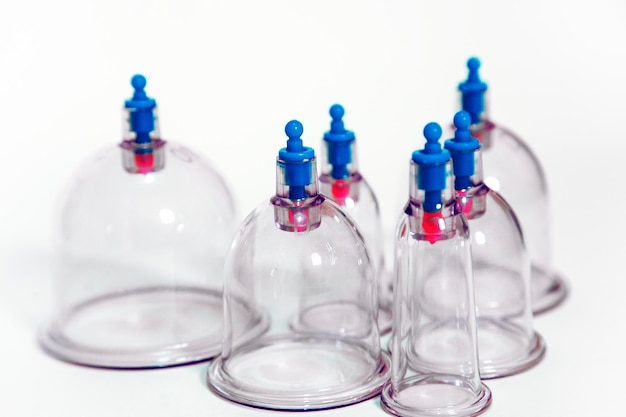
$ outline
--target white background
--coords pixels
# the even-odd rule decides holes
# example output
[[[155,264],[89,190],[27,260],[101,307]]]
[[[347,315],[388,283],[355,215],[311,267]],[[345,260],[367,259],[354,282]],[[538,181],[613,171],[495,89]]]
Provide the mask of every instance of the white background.
[[[570,298],[557,310],[536,318],[535,327],[548,340],[548,355],[538,367],[521,375],[488,382],[495,401],[486,416],[516,417],[618,415],[623,412],[621,378],[626,370],[624,295],[626,288],[624,230],[624,154],[626,150],[626,2],[617,0],[567,1],[317,1],[1,1],[0,6],[0,221],[0,416],[259,416],[271,414],[233,405],[210,394],[203,381],[206,364],[161,370],[124,372],[91,369],[62,363],[43,354],[35,341],[37,331],[50,312],[50,236],[55,199],[77,165],[92,151],[120,142],[121,103],[131,95],[130,77],[139,71],[148,77],[147,93],[158,100],[163,138],[181,142],[206,156],[227,179],[237,200],[241,218],[274,192],[275,155],[286,139],[282,128],[293,117],[303,122],[305,143],[318,149],[322,133],[328,129],[328,106],[337,101],[346,107],[345,125],[357,133],[360,168],[378,195],[388,236],[406,195],[399,179],[407,175],[410,152],[423,144],[421,129],[429,120],[449,124],[457,105],[456,84],[466,76],[465,60],[474,54],[483,60],[482,77],[489,83],[490,117],[524,137],[544,164],[551,191],[555,264],[573,286]],[[351,407],[307,415],[342,416],[384,416],[377,399]]]

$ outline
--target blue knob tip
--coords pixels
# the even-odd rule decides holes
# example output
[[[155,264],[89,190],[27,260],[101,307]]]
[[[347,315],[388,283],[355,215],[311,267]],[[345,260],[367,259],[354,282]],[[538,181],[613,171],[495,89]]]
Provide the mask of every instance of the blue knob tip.
[[[453,121],[454,125],[457,129],[465,130],[468,129],[471,124],[471,117],[469,113],[465,111],[460,111],[455,114]]]
[[[332,105],[329,111],[329,113],[333,120],[341,119],[344,116],[345,112],[344,107],[339,104],[336,104]]]
[[[303,126],[299,121],[295,120],[291,120],[286,124],[285,128],[285,132],[287,136],[288,136],[290,140],[295,140],[300,139],[300,138],[303,133]]]
[[[472,57],[468,59],[467,64],[467,68],[471,71],[475,71],[479,69],[481,64],[481,63],[479,59],[475,57]]]
[[[476,138],[473,137],[469,127],[472,123],[471,113],[461,110],[454,115],[453,122],[456,129],[454,133],[454,137],[444,142],[444,147],[450,151],[453,155],[457,176],[461,172],[466,172],[458,169],[461,163],[460,158],[469,158],[467,163],[470,169],[468,175],[473,175],[473,165],[474,163],[473,156],[469,156],[476,150],[480,148],[480,141]],[[459,156],[460,153],[466,156]]]
[[[153,130],[150,126],[153,126],[152,114],[151,110],[156,107],[156,102],[153,98],[148,97],[144,89],[147,83],[146,78],[140,74],[136,74],[131,79],[131,84],[134,90],[132,98],[125,101],[125,107],[129,109],[133,109],[136,111],[146,112],[146,115],[142,116],[135,116],[138,117],[145,117],[145,123],[148,124],[144,127],[140,127],[137,120],[132,122],[133,125],[132,130],[138,133],[137,129],[148,132]]]
[[[449,152],[447,150],[443,150],[439,141],[442,135],[442,128],[437,122],[430,122],[423,128],[423,134],[426,139],[426,143],[423,150],[418,150],[412,153],[412,160],[416,163],[424,166],[429,165],[438,165],[447,162],[450,158]]]
[[[137,74],[132,77],[131,82],[132,87],[136,90],[143,90],[145,87],[147,83],[146,79],[142,74]]]
[[[426,144],[423,151],[426,154],[441,154],[442,150],[439,141],[442,135],[442,129],[440,125],[435,122],[430,122],[425,126],[423,130],[423,134],[426,139]]]
[[[430,122],[424,127],[423,132],[424,136],[428,143],[437,142],[441,138],[442,134],[442,129],[439,124],[434,122]]]

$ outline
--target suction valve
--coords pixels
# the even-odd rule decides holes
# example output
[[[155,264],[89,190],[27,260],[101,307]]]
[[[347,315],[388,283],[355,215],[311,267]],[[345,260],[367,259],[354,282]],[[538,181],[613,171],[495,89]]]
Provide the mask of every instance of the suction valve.
[[[481,64],[478,58],[472,57],[467,61],[468,75],[467,80],[459,84],[458,88],[462,95],[462,108],[470,115],[472,124],[479,123],[481,115],[484,110],[484,95],[488,87],[486,83],[481,80],[478,73]]]
[[[305,187],[315,180],[311,174],[311,167],[309,162],[315,158],[315,154],[312,148],[304,146],[301,137],[303,130],[303,126],[298,120],[292,120],[285,125],[285,132],[288,138],[285,148],[280,149],[278,157],[285,163],[285,184],[289,186],[289,198],[293,200],[299,200],[307,197]]]

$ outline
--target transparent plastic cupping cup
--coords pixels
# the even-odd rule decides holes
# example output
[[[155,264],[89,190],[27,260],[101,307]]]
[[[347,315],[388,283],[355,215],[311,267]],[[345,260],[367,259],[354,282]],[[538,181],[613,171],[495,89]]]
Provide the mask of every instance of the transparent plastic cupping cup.
[[[145,94],[145,77],[133,76],[134,96],[125,103],[125,135],[121,144],[104,149],[86,160],[72,178],[61,200],[54,232],[55,264],[54,277],[55,313],[40,337],[44,348],[54,356],[73,363],[110,368],[150,368],[177,365],[208,359],[220,353],[222,337],[222,271],[224,259],[236,227],[233,200],[222,178],[207,162],[185,146],[160,139],[156,116],[156,102]]]
[[[377,305],[374,273],[363,239],[352,220],[332,201],[319,194],[315,155],[312,149],[301,145],[302,125],[295,120],[286,125],[287,146],[280,150],[277,165],[276,194],[248,216],[234,239],[226,262],[224,280],[225,332],[222,355],[215,360],[208,371],[207,380],[211,389],[229,400],[252,407],[281,410],[311,410],[337,407],[359,402],[377,395],[388,376],[388,358],[380,349],[379,334],[376,321]],[[244,340],[238,338],[239,328],[247,326],[254,323],[255,338]],[[245,315],[234,314],[240,306],[248,307]]]
[[[470,132],[471,117],[467,112],[461,111],[454,116],[455,136],[445,141],[445,147],[452,155],[455,192],[463,211],[469,222],[478,327],[478,337],[481,379],[506,376],[526,370],[536,364],[543,358],[545,351],[545,341],[533,328],[532,296],[530,284],[531,270],[530,260],[526,251],[521,229],[513,210],[501,196],[483,183],[480,143]]]
[[[363,235],[375,272],[377,283],[379,308],[378,319],[379,329],[383,334],[391,330],[391,275],[385,266],[382,227],[378,202],[372,188],[361,173],[358,167],[358,156],[356,146],[356,137],[353,131],[345,129],[343,119],[345,111],[341,105],[335,104],[328,110],[332,119],[330,130],[324,134],[322,144],[323,153],[322,164],[322,172],[320,176],[320,192],[334,201],[354,219]]]
[[[485,98],[488,85],[479,78],[480,61],[474,57],[467,60],[468,78],[458,86],[461,95],[462,109],[468,112],[472,120],[471,130],[473,135],[481,141],[486,185],[505,196],[508,202],[515,212],[521,224],[527,249],[531,260],[531,288],[533,296],[533,311],[537,314],[551,309],[559,305],[566,297],[569,290],[567,282],[554,268],[552,262],[552,243],[550,225],[549,195],[546,177],[540,162],[536,155],[524,141],[508,129],[489,119],[486,109]]]
[[[390,343],[392,363],[391,378],[382,390],[382,404],[385,411],[395,416],[475,416],[485,411],[491,403],[491,391],[481,382],[479,373],[474,293],[468,223],[454,195],[450,179],[450,153],[440,147],[441,127],[435,123],[429,123],[423,130],[428,143],[423,150],[414,152],[410,166],[410,197],[397,228],[396,243],[392,338]]]

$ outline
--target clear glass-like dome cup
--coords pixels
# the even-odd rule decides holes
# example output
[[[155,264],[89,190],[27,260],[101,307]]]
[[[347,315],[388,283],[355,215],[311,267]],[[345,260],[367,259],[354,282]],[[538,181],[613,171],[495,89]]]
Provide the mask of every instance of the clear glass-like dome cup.
[[[110,147],[89,158],[74,176],[62,200],[54,232],[55,248],[54,292],[57,312],[41,336],[43,347],[54,356],[70,362],[100,367],[119,368],[151,368],[183,364],[208,359],[220,352],[222,337],[222,274],[223,262],[236,227],[233,201],[220,176],[201,158],[183,146],[155,139],[153,145],[155,170],[143,174],[135,173],[133,143],[125,140],[120,147]]]
[[[431,241],[424,227],[423,192],[416,187],[417,164],[411,162],[412,191],[416,191],[407,205],[397,228],[393,312],[393,326],[390,344],[392,368],[390,381],[384,386],[381,398],[383,407],[388,413],[398,416],[475,416],[485,411],[491,402],[491,391],[481,381],[479,374],[476,316],[468,224],[450,189],[443,191],[445,205],[441,211],[442,217],[436,221],[442,235]]]
[[[378,202],[372,189],[368,183],[359,172],[356,165],[356,144],[354,140],[350,144],[352,149],[353,161],[348,167],[348,171],[352,173],[346,178],[336,179],[331,176],[332,168],[327,159],[323,159],[322,166],[322,173],[320,177],[320,192],[330,198],[338,204],[354,219],[365,241],[377,278],[379,312],[378,316],[378,324],[381,334],[387,333],[391,328],[392,275],[386,268],[384,260],[384,254],[382,226]],[[327,141],[322,141],[324,155],[328,155],[328,145]]]
[[[338,407],[358,402],[376,396],[389,375],[388,357],[381,351],[376,321],[377,313],[376,286],[372,267],[361,236],[352,221],[335,203],[316,193],[317,185],[310,197],[296,202],[276,196],[258,208],[245,220],[232,245],[225,267],[225,333],[222,355],[214,361],[208,373],[208,385],[220,395],[232,401],[253,407],[281,410],[311,410]],[[257,337],[241,343],[236,336],[249,323],[255,323]],[[237,317],[232,310],[241,304],[249,307],[247,317]]]
[[[526,250],[520,225],[514,212],[504,199],[482,182],[481,150],[475,150],[474,154],[475,166],[474,175],[471,182],[476,185],[467,190],[457,190],[457,196],[469,223],[471,242],[477,320],[478,324],[478,338],[480,365],[480,375],[482,379],[501,377],[521,372],[533,366],[543,358],[546,347],[544,339],[533,328],[532,297],[531,293],[530,260]]]
[[[485,173],[484,180],[488,187],[503,195],[514,210],[521,224],[527,249],[532,263],[531,284],[533,299],[533,312],[537,314],[558,306],[567,296],[568,288],[564,279],[553,269],[551,256],[552,246],[550,224],[550,213],[547,183],[543,170],[537,158],[529,147],[518,137],[510,131],[484,118],[483,122],[470,126],[471,134],[481,140]]]

